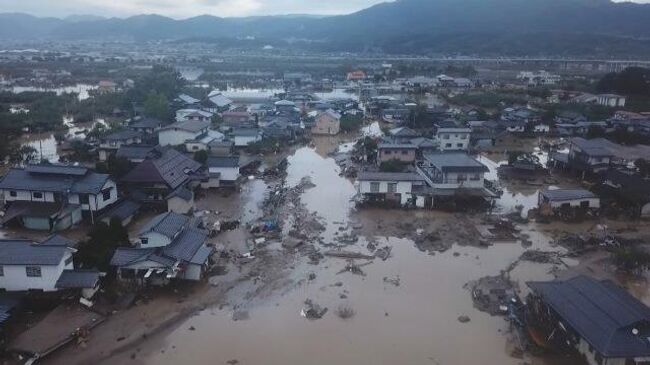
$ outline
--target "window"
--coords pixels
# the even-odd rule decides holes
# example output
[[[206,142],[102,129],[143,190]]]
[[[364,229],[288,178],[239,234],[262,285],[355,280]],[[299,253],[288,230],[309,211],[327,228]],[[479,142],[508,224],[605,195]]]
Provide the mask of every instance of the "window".
[[[458,174],[457,179],[458,182],[466,181],[467,180],[467,176],[464,174]]]
[[[470,179],[470,180],[475,181],[481,180],[480,179],[480,174],[476,173],[478,174],[473,174]]]
[[[388,150],[385,150],[384,153],[385,155],[389,155],[392,154],[392,151]]]
[[[378,193],[380,190],[380,183],[378,182],[371,182],[370,185],[370,191],[374,193]]]
[[[443,139],[450,139],[450,135],[448,134],[444,134],[442,135]]]
[[[463,146],[463,144],[461,143],[457,143],[457,147],[460,148],[464,147]]]
[[[35,266],[27,266],[26,269],[26,276],[29,277],[40,277],[42,276],[41,267]]]
[[[4,266],[0,266],[0,277],[4,276]]]
[[[408,151],[406,150],[402,150],[401,153],[403,155],[407,155],[408,153]]]
[[[10,191],[9,193],[10,197],[17,197],[17,192],[15,191]]]
[[[87,194],[81,194],[80,197],[80,203],[83,204],[89,204],[89,195]]]
[[[446,144],[445,145],[446,148],[451,148],[452,146],[452,144],[450,143],[448,143]]]
[[[39,192],[33,192],[32,195],[34,199],[42,199],[43,197],[43,193]]]
[[[397,183],[388,183],[387,185],[387,189],[388,193],[396,193],[397,191]]]
[[[459,138],[463,139],[463,140],[468,138],[468,135],[464,134]]]
[[[110,188],[103,191],[102,192],[102,197],[103,201],[106,201],[111,199],[111,194],[112,188]]]

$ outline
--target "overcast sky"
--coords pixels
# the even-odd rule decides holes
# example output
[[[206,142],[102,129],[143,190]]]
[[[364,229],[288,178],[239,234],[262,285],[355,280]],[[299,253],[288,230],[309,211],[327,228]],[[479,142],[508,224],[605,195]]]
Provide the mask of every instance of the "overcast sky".
[[[350,13],[387,0],[0,0],[0,12],[23,12],[39,16],[52,16],[61,17],[73,14],[89,14],[105,16],[116,16],[121,17],[140,14],[149,14],[154,13],[179,18],[183,18],[205,14],[220,16],[274,15],[283,14],[341,14]]]
[[[51,16],[62,17],[74,14],[86,14],[123,17],[140,14],[159,14],[177,18],[185,18],[205,14],[228,17],[233,16],[294,14],[344,14],[353,12],[387,0],[0,0],[0,12],[23,12],[39,16]],[[650,2],[650,0],[635,0],[639,2]]]

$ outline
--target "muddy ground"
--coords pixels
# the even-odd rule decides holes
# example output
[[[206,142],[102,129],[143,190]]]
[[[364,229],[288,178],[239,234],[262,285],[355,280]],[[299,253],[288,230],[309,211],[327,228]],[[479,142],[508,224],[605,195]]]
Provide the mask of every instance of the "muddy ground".
[[[512,292],[523,297],[527,292],[525,281],[568,277],[580,273],[616,280],[649,305],[646,279],[621,276],[610,266],[607,253],[597,249],[572,258],[567,248],[557,245],[558,239],[572,233],[603,235],[597,223],[606,223],[609,231],[638,238],[650,236],[648,224],[631,224],[638,228],[630,231],[628,222],[588,222],[577,224],[502,223],[484,214],[458,214],[435,211],[367,209],[357,210],[351,200],[355,193],[353,182],[339,176],[340,169],[328,155],[344,140],[324,138],[289,153],[286,176],[248,180],[237,193],[207,195],[197,201],[197,209],[209,225],[234,220],[241,221],[239,228],[218,234],[213,241],[225,255],[219,262],[223,269],[205,283],[154,292],[152,299],[117,313],[93,331],[86,344],[68,346],[42,362],[48,364],[321,364],[325,363],[348,364],[574,364],[577,359],[552,356],[539,358],[517,351],[517,338],[511,334],[507,320],[472,300],[477,284],[492,285],[506,279]],[[278,231],[266,234],[252,233],[253,227],[272,219],[278,224]],[[278,155],[268,166],[284,157]]]

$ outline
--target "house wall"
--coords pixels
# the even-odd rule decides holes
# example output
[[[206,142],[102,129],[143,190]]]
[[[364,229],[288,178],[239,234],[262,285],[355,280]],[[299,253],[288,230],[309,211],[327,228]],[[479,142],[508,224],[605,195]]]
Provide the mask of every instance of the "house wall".
[[[378,161],[379,163],[384,162],[395,160],[406,163],[411,163],[415,161],[416,157],[416,149],[379,149]]]
[[[197,281],[201,280],[203,273],[203,265],[191,264],[187,264],[187,265],[184,272],[182,276],[183,279],[188,280]]]
[[[194,139],[200,134],[181,130],[168,129],[170,130],[161,130],[159,133],[159,144],[162,146],[174,146],[181,145],[185,143],[185,141]]]
[[[10,291],[43,290],[44,291],[56,291],[55,285],[63,270],[68,269],[73,269],[73,265],[72,261],[67,265],[65,265],[65,260],[71,257],[71,253],[67,252],[64,256],[61,262],[57,265],[40,266],[41,265],[7,265],[3,266],[4,276],[0,276],[0,288]],[[42,277],[27,277],[26,272],[26,266],[39,266],[41,270]]]
[[[560,209],[563,205],[568,204],[573,208],[580,207],[582,202],[589,201],[589,209],[596,209],[600,208],[600,198],[589,198],[568,200],[554,201],[547,201],[540,193],[539,202],[540,207],[543,203],[547,203],[554,209]]]
[[[590,352],[590,347],[588,343],[584,339],[580,338],[580,342],[578,343],[577,348],[578,352],[584,355],[586,360],[589,365],[625,365],[625,358],[603,358],[603,361],[599,364],[596,360],[596,352],[592,349]]]
[[[315,124],[312,128],[312,134],[332,135],[337,135],[340,131],[340,121],[325,115],[317,119]]]
[[[472,173],[450,172],[448,173],[444,173],[442,182],[434,184],[434,187],[439,188],[484,188],[484,173]]]
[[[201,142],[196,142],[192,141],[194,142],[186,142],[185,144],[187,151],[192,152],[207,150],[207,145]]]
[[[45,202],[55,202],[55,194],[52,192],[30,191],[28,190],[3,190],[4,192],[5,199],[7,202],[16,201],[24,201]],[[34,192],[41,192],[43,196],[40,198],[34,198],[33,195]],[[14,197],[10,196],[10,191],[16,191],[16,196]]]
[[[406,204],[411,197],[412,188],[413,184],[411,181],[359,181],[357,188],[358,194],[388,194],[388,183],[397,183],[397,187],[395,192],[391,192],[391,194],[401,194],[400,201],[401,204]],[[374,182],[379,182],[379,191],[373,191],[371,187]]]
[[[139,247],[143,248],[162,247],[169,245],[171,241],[168,237],[156,232],[150,232],[139,237],[141,238],[144,237],[148,239],[147,244],[139,243]]]
[[[439,149],[442,151],[457,151],[461,150],[466,151],[469,149],[470,131],[462,132],[457,131],[453,132],[439,131],[437,135],[436,134],[436,139],[439,143]]]
[[[220,180],[223,181],[228,181],[230,182],[235,181],[239,178],[240,174],[239,171],[239,167],[210,167],[209,170],[210,173],[220,173]]]
[[[89,198],[89,204],[86,210],[100,211],[106,207],[114,203],[118,200],[118,195],[116,183],[109,179],[102,188],[102,192],[107,189],[111,189],[110,194],[110,198],[106,200],[103,199],[103,193],[94,196],[92,194]],[[86,205],[82,205],[82,209],[83,207]]]

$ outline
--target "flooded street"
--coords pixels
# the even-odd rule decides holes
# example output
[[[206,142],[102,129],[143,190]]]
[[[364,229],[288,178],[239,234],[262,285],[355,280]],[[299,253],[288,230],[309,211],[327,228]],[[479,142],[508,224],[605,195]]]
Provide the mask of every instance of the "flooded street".
[[[357,241],[345,246],[344,250],[368,254],[367,244],[392,248],[389,259],[355,260],[360,272],[350,272],[348,259],[325,256],[316,266],[303,255],[274,244],[267,246],[265,256],[280,257],[285,267],[267,267],[256,273],[255,281],[233,283],[220,305],[209,307],[177,325],[148,338],[136,348],[111,357],[103,363],[172,364],[344,364],[521,364],[522,358],[512,358],[506,349],[508,323],[504,318],[491,316],[474,308],[467,283],[485,276],[496,276],[511,266],[510,277],[525,294],[525,280],[550,280],[552,265],[517,261],[526,249],[550,250],[550,238],[537,231],[537,227],[527,226],[525,230],[532,246],[525,248],[519,242],[497,243],[488,248],[454,245],[443,253],[429,253],[419,250],[411,239],[370,233],[377,226],[409,220],[417,223],[454,224],[454,216],[446,213],[426,211],[382,211],[379,217],[377,210],[357,211],[350,199],[355,193],[354,184],[338,175],[339,169],[332,159],[305,147],[298,150],[288,158],[287,186],[296,186],[307,175],[315,185],[301,194],[301,201],[309,212],[315,212],[326,224],[316,248],[324,253],[342,235],[362,226]],[[256,179],[247,183],[241,196],[243,222],[255,220],[265,183]],[[300,315],[307,299],[328,309],[321,319],[308,320]],[[245,248],[219,235],[217,241],[238,250]],[[216,276],[209,281],[218,286],[227,278]],[[227,232],[231,237],[245,238],[245,233]],[[460,323],[458,316],[469,316],[469,323]],[[528,363],[542,364],[538,359],[527,359]]]

